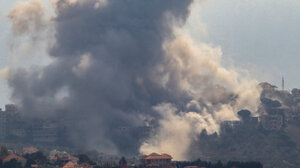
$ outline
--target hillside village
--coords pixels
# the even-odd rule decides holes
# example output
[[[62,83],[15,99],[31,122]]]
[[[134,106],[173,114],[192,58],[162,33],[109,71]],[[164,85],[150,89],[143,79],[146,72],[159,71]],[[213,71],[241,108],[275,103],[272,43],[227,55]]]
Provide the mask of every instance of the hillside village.
[[[4,110],[0,109],[0,139],[2,144],[8,144],[9,150],[4,147],[1,148],[2,156],[1,155],[2,164],[18,164],[22,167],[45,167],[45,165],[59,167],[69,168],[74,167],[78,168],[101,167],[147,167],[151,168],[162,167],[162,162],[166,161],[168,166],[163,167],[175,167],[197,166],[208,167],[220,160],[231,164],[231,160],[239,160],[243,161],[254,160],[260,161],[267,166],[280,165],[292,167],[298,164],[297,159],[300,159],[300,151],[299,149],[300,135],[298,135],[300,128],[300,89],[294,89],[290,91],[282,89],[280,90],[275,86],[265,82],[258,85],[262,88],[261,99],[261,103],[255,116],[252,116],[253,113],[245,109],[238,112],[239,121],[226,121],[221,124],[221,134],[206,135],[205,130],[200,136],[201,141],[196,141],[193,147],[195,151],[186,155],[193,160],[200,158],[212,162],[200,162],[195,165],[181,162],[171,162],[172,156],[165,154],[161,155],[155,154],[149,155],[149,158],[159,158],[159,162],[139,158],[129,159],[128,164],[121,164],[119,156],[113,156],[106,154],[94,154],[94,162],[85,155],[79,155],[78,151],[76,152],[68,151],[72,154],[60,149],[66,146],[70,145],[66,135],[67,124],[66,119],[60,118],[48,120],[38,119],[23,119],[21,113],[15,105],[11,104],[6,105]],[[138,128],[139,136],[147,136],[152,129],[151,124],[144,127]],[[277,155],[283,158],[290,158],[290,160],[281,161],[276,159]],[[267,152],[274,152],[272,158],[267,156]],[[43,161],[31,159],[40,156]],[[126,132],[126,127],[119,130],[122,133]],[[45,155],[36,148],[38,147],[47,154]],[[85,161],[80,161],[80,156],[84,157]],[[279,154],[285,152],[283,156]],[[257,147],[262,145],[262,148]]]
[[[242,119],[238,121],[226,121],[221,124],[221,128],[223,133],[231,129],[235,129],[245,122],[261,126],[266,130],[272,131],[273,130],[279,130],[289,128],[299,122],[300,114],[300,89],[294,89],[290,92],[286,90],[278,90],[276,86],[264,82],[259,84],[259,85],[263,90],[261,94],[261,104],[255,116],[251,116],[247,109],[242,110],[243,116],[239,116]],[[68,140],[66,136],[68,120],[65,118],[58,116],[57,118],[47,119],[23,119],[22,112],[18,111],[17,107],[12,104],[5,105],[5,110],[0,109],[0,142],[20,143],[25,142],[35,144],[47,144],[66,145],[68,144]],[[138,128],[137,131],[140,136],[147,136],[152,128],[151,123],[146,126]],[[126,132],[127,128],[123,127],[119,129],[119,133]]]
[[[259,162],[245,162],[231,161],[224,164],[220,161],[216,163],[198,160],[192,161],[173,161],[171,155],[166,154],[162,154],[152,153],[148,155],[141,155],[138,159],[134,160],[127,161],[124,157],[111,158],[111,161],[91,160],[88,155],[82,154],[70,154],[65,151],[61,151],[53,150],[48,153],[48,156],[44,155],[44,153],[33,147],[29,147],[23,148],[22,152],[9,150],[7,148],[2,146],[0,149],[0,161],[1,159],[0,167],[7,168],[232,168],[236,167],[245,168],[261,168],[264,166]]]
[[[265,82],[259,84],[263,90],[261,94],[261,103],[255,116],[252,116],[253,113],[245,109],[238,112],[239,118],[242,120],[236,121],[226,121],[221,124],[221,135],[207,135],[204,131],[200,136],[200,140],[194,143],[190,157],[196,159],[197,155],[208,160],[223,160],[227,161],[232,160],[258,160],[262,162],[265,167],[287,167],[296,168],[300,163],[300,138],[299,134],[300,130],[300,89],[293,89],[289,91],[283,89],[279,89],[275,86]]]
[[[222,127],[224,130],[237,128],[239,126],[244,122],[251,123],[255,125],[259,124],[266,130],[272,131],[273,130],[280,130],[287,127],[292,124],[297,123],[300,117],[300,89],[295,88],[290,92],[286,90],[278,90],[277,87],[266,82],[258,84],[263,89],[261,95],[261,103],[259,107],[257,112],[258,116],[251,116],[250,111],[246,114],[239,116],[241,120],[237,121],[225,121]],[[246,111],[248,110],[242,110],[242,113]]]

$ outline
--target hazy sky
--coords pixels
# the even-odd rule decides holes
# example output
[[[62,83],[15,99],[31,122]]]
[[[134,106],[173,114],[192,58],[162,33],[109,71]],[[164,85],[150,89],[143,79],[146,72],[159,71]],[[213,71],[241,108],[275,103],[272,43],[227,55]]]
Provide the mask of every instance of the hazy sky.
[[[300,0],[243,0],[245,1],[235,0],[228,1],[220,0],[204,0],[195,5],[191,16],[186,27],[197,42],[204,42],[209,43],[214,46],[220,46],[223,52],[224,64],[234,64],[249,70],[253,76],[259,81],[268,81],[280,87],[282,75],[285,77],[286,85],[286,89],[300,88],[300,28]],[[8,11],[17,0],[0,0],[0,57],[0,69],[9,64],[9,48],[7,44],[9,36],[9,23],[5,16]],[[9,102],[9,91],[3,79],[0,84],[0,107]]]
[[[0,0],[0,67],[3,68],[9,64],[10,60],[9,48],[7,44],[8,38],[8,36],[10,32],[9,27],[9,23],[7,19],[6,18],[6,14],[9,10],[13,3],[14,5],[14,0],[9,1],[5,0]],[[6,104],[10,102],[9,99],[9,91],[7,87],[6,82],[1,79],[0,82],[0,93],[1,91],[0,98],[0,108],[4,106],[4,104]]]
[[[300,88],[300,77],[299,79],[300,68],[300,1],[296,0],[247,0],[243,1],[237,0],[226,1],[218,0],[207,0],[198,4],[194,11],[193,17],[188,24],[192,31],[194,37],[216,45],[220,45],[223,51],[225,60],[229,59],[233,60],[236,64],[241,66],[250,70],[255,78],[260,81],[267,80],[281,87],[281,77],[284,76],[287,89]],[[197,21],[201,21],[206,27],[206,35],[202,36],[197,35],[197,25]]]

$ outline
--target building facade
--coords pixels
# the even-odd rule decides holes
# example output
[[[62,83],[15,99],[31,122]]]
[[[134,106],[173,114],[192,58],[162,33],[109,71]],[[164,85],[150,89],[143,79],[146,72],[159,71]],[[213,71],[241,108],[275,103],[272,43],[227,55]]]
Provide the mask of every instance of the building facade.
[[[145,167],[150,168],[169,168],[173,167],[171,163],[172,159],[172,157],[170,155],[166,154],[160,154],[162,155],[155,153],[151,153],[153,154],[147,155],[142,157],[142,161]]]

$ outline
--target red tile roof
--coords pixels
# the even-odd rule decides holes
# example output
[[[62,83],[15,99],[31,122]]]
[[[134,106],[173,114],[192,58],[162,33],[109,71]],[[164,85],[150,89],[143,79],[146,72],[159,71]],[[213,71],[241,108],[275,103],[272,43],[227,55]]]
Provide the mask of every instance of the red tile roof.
[[[29,154],[33,153],[38,152],[38,149],[37,149],[33,147],[24,147],[23,150],[26,155],[28,153]]]
[[[70,161],[64,165],[63,168],[76,168],[77,166],[77,164]]]
[[[13,159],[16,159],[18,161],[26,161],[26,159],[22,157],[15,154],[10,154],[12,155],[9,155],[3,159],[3,162],[7,162]]]
[[[83,163],[79,165],[79,168],[92,168],[92,166],[87,163]]]
[[[144,158],[146,160],[161,159],[172,159],[172,157],[170,155],[166,154],[158,155],[160,154],[153,153],[149,155]]]

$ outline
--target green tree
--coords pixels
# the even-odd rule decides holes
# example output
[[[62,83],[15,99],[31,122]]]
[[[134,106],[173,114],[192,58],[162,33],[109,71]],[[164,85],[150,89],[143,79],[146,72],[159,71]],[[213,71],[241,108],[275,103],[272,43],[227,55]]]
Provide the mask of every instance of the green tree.
[[[127,162],[125,158],[126,157],[122,157],[119,162],[119,167],[123,167],[121,168],[127,167]]]
[[[6,162],[3,164],[3,168],[22,168],[22,164],[15,159],[11,159],[10,161]]]
[[[261,98],[261,102],[265,105],[269,107],[276,108],[276,107],[280,107],[281,105],[281,103],[279,101],[266,98]]]
[[[45,165],[47,162],[48,161],[47,158],[42,152],[39,151],[31,154],[27,154],[23,156],[27,159],[26,167],[30,167],[32,163],[33,164],[36,164]]]
[[[248,121],[250,119],[251,113],[249,110],[242,110],[238,112],[239,117],[244,121]]]
[[[0,149],[0,155],[1,157],[6,156],[10,155],[9,154],[8,150],[6,146],[1,146]]]
[[[78,157],[79,161],[78,160],[78,164],[85,163],[89,163],[91,165],[95,165],[95,161],[94,163],[86,154],[80,154],[75,157]]]

